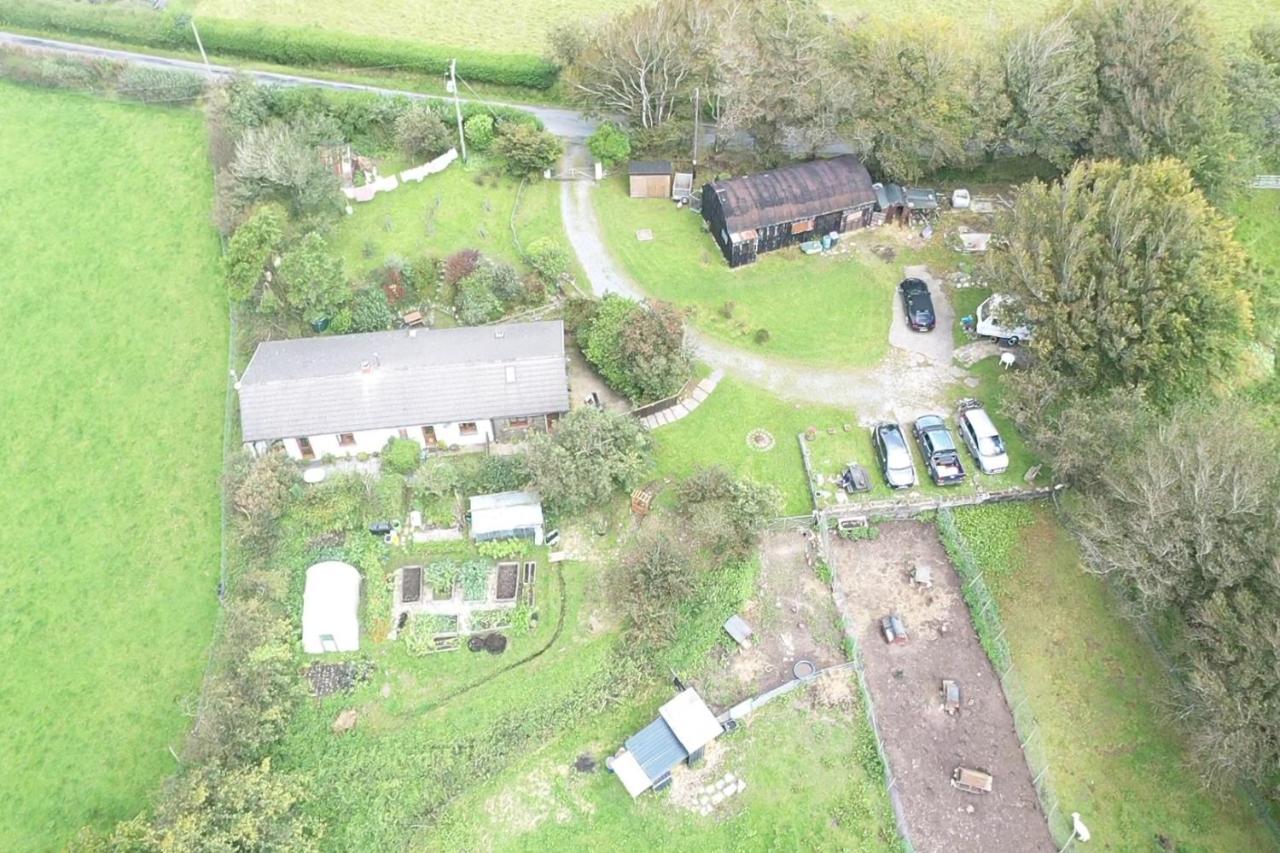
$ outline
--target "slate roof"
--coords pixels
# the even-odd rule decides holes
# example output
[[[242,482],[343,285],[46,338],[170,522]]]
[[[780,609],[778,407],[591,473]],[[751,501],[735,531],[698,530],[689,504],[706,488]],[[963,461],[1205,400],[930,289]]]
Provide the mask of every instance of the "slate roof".
[[[672,162],[668,160],[648,161],[633,161],[629,162],[628,171],[629,175],[661,175],[668,176],[672,174],[673,168]]]
[[[267,342],[260,344],[239,383],[242,435],[246,442],[418,425],[563,412],[570,409],[562,322],[557,320],[481,327],[383,332]]]
[[[665,720],[660,717],[625,741],[626,750],[632,755],[652,784],[681,762],[688,758],[689,753],[683,746],[672,729]]]
[[[807,219],[825,214],[876,203],[876,197],[871,177],[864,165],[853,155],[842,155],[833,158],[792,165],[754,175],[714,182],[710,185],[719,198],[728,230],[738,232]]]

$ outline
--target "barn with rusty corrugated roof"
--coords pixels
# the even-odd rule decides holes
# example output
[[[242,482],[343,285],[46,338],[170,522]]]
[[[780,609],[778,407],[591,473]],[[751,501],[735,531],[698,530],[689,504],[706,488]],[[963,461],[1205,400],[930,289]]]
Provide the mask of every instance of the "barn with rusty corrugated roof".
[[[776,249],[795,243],[820,239],[823,234],[857,229],[868,225],[877,200],[872,178],[863,164],[852,154],[792,165],[753,175],[708,183],[702,189],[702,215],[730,266],[736,267],[753,262],[759,253]]]

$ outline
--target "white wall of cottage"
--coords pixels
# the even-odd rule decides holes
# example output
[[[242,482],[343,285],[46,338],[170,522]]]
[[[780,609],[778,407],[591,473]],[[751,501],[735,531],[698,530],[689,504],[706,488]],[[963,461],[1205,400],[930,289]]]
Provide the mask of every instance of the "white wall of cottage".
[[[328,455],[336,457],[354,456],[360,453],[376,453],[382,451],[391,438],[400,437],[403,429],[406,437],[425,447],[427,446],[422,425],[401,428],[358,431],[352,433],[353,442],[344,446],[338,434],[328,434],[307,436],[316,460]],[[464,435],[461,430],[462,422],[433,424],[437,446],[457,445],[462,446],[481,445],[493,439],[493,426],[491,420],[479,420],[474,422],[475,434]],[[296,438],[285,438],[282,443],[288,455],[295,459],[302,460],[303,456]]]

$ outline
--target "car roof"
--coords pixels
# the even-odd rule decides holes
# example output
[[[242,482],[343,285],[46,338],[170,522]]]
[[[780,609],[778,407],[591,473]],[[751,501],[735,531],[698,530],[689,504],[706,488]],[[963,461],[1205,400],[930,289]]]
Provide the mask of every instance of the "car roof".
[[[941,416],[930,414],[923,415],[916,419],[916,426],[922,430],[928,429],[945,428],[945,421]]]
[[[969,421],[975,434],[980,437],[996,436],[999,434],[985,409],[979,408],[965,410],[962,415]]]

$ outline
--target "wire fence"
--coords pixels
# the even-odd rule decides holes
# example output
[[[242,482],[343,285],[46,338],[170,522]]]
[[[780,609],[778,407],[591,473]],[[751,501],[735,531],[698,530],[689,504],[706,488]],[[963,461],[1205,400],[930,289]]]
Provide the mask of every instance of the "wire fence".
[[[961,534],[950,509],[944,507],[938,511],[937,522],[943,542],[962,583],[962,594],[970,610],[975,630],[983,647],[997,672],[1003,692],[1014,719],[1015,730],[1051,833],[1056,843],[1061,846],[1071,841],[1073,832],[1071,819],[1063,810],[1052,786],[1049,756],[1044,744],[1042,731],[1033,711],[1029,692],[1016,670],[996,601],[971,550]]]

